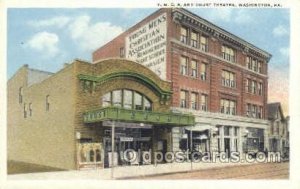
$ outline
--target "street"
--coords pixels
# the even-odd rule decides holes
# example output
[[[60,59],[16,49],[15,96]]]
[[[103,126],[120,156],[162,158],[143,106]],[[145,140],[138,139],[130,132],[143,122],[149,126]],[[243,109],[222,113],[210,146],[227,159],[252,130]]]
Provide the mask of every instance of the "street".
[[[240,165],[227,167],[215,168],[190,172],[177,173],[171,174],[167,174],[155,176],[148,176],[144,177],[132,178],[133,179],[150,179],[155,180],[160,179],[158,180],[165,179],[289,179],[289,162],[285,162],[283,163],[266,163],[247,165]]]

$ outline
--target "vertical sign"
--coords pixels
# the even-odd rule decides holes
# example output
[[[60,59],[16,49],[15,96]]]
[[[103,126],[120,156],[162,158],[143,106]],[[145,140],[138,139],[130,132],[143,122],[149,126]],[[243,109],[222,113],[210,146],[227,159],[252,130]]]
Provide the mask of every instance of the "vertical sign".
[[[162,79],[166,80],[166,49],[167,27],[167,15],[168,14],[164,13],[137,29],[133,32],[128,35],[125,40],[127,45],[125,46],[126,52],[126,58],[130,59],[139,63],[147,67],[153,71]]]

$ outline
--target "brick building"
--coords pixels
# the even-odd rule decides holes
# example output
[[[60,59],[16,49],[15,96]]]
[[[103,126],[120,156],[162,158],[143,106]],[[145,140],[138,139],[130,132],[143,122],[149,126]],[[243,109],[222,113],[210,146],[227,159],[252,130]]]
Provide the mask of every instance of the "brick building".
[[[120,57],[134,60],[148,67],[162,78],[172,83],[172,110],[180,112],[190,112],[196,116],[196,126],[184,129],[173,128],[173,150],[183,149],[186,147],[203,151],[237,151],[241,152],[252,151],[262,151],[268,144],[268,125],[266,108],[268,92],[268,62],[271,57],[269,53],[232,34],[185,9],[160,9],[144,19],[105,45],[96,50],[93,54],[93,62],[104,58],[113,57]]]
[[[130,148],[141,149],[145,152],[154,151],[176,151],[221,152],[236,152],[263,151],[268,145],[268,124],[266,107],[268,93],[267,64],[272,55],[184,9],[160,9],[94,52],[92,63],[76,60],[55,74],[23,67],[8,81],[8,159],[68,169],[77,169],[88,166],[111,166],[112,151],[120,152]],[[112,126],[115,126],[116,150],[112,149]],[[125,162],[119,158],[118,163]]]

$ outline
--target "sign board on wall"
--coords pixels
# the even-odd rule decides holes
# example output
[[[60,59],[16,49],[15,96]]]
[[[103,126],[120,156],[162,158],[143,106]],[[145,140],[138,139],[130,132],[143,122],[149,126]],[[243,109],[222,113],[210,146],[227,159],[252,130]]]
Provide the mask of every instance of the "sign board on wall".
[[[126,36],[125,41],[125,46],[126,58],[130,59],[139,63],[147,67],[153,71],[162,79],[166,80],[166,50],[167,28],[167,17],[166,13],[164,13],[140,27],[133,32]]]

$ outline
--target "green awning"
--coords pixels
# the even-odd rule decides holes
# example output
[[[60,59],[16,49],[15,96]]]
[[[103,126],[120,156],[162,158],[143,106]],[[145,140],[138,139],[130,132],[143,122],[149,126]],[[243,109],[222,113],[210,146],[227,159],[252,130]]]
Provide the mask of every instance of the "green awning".
[[[156,125],[164,125],[185,126],[194,125],[195,123],[195,118],[193,115],[189,114],[172,113],[172,112],[167,113],[163,112],[144,111],[127,109],[115,107],[104,107],[106,108],[101,108],[88,111],[86,111],[83,115],[84,123],[94,123],[103,121],[112,120],[128,122],[137,122],[148,123]]]

